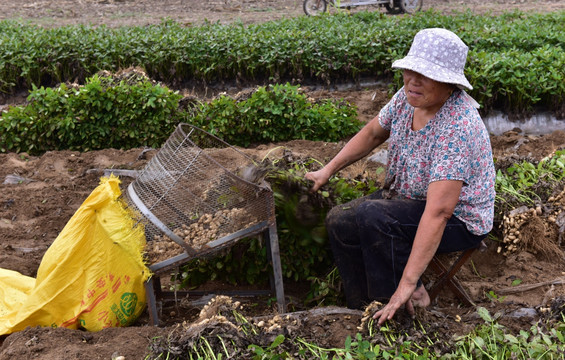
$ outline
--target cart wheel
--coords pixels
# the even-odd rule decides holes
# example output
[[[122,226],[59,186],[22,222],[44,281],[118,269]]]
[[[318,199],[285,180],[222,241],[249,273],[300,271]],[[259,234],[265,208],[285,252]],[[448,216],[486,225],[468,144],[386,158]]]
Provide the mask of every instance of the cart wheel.
[[[327,7],[327,3],[326,0],[304,0],[303,5],[303,9],[305,13],[306,14],[310,16],[316,16],[326,12]]]
[[[423,0],[400,0],[399,3],[400,3],[400,7],[404,13],[412,14],[418,11],[420,11],[423,5]]]

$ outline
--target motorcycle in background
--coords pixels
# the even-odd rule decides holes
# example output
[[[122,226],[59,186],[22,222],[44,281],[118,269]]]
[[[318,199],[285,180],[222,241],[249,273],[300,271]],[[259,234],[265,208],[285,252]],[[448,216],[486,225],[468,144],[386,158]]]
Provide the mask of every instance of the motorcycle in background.
[[[304,12],[308,15],[315,16],[327,11],[328,5],[339,8],[349,9],[353,7],[364,6],[377,6],[382,7],[384,6],[389,14],[395,14],[406,13],[410,14],[421,10],[423,4],[423,0],[346,0],[342,1],[338,0],[304,0],[303,5]]]

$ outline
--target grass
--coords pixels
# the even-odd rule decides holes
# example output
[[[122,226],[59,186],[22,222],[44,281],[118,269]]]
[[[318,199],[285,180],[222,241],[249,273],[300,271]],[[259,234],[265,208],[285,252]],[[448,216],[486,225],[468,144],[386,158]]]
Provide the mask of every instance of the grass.
[[[207,336],[200,335],[197,339],[183,339],[185,346],[187,341],[194,341],[193,346],[187,348],[177,343],[169,343],[172,349],[186,348],[181,354],[173,355],[167,352],[149,355],[146,359],[210,359],[217,360],[226,358],[267,359],[330,359],[334,360],[397,359],[484,359],[502,360],[507,359],[565,359],[565,316],[554,314],[553,318],[560,316],[559,320],[540,320],[529,328],[520,330],[516,333],[500,324],[501,312],[493,315],[484,307],[477,307],[477,314],[483,323],[476,326],[469,334],[449,339],[441,339],[436,334],[428,333],[424,325],[418,321],[414,322],[413,329],[397,331],[394,325],[388,323],[381,327],[377,327],[372,320],[367,324],[367,328],[353,337],[348,336],[343,347],[326,348],[300,336],[259,334],[259,338],[273,339],[260,344],[251,342],[246,348],[238,347],[239,340],[232,334],[226,335],[218,334]]]

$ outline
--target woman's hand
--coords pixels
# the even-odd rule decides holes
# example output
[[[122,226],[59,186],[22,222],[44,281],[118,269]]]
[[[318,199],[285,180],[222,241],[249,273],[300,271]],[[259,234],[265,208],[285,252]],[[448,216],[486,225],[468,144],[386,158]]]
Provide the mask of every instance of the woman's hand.
[[[382,128],[380,124],[377,116],[361,129],[340,151],[333,159],[320,170],[305,174],[305,178],[314,182],[310,191],[315,192],[322,186],[328,182],[330,177],[337,172],[362,158],[370,153],[370,151],[383,143],[388,139],[390,132]]]
[[[392,319],[396,312],[402,305],[406,304],[406,308],[408,312],[412,315],[414,314],[414,306],[412,303],[412,297],[416,289],[416,285],[406,285],[400,284],[399,286],[386,305],[380,310],[375,313],[373,317],[377,321],[379,326],[383,324],[386,321]]]
[[[309,172],[305,174],[305,178],[314,182],[314,183],[310,191],[313,192],[317,191],[319,188],[328,182],[331,175],[326,169],[325,167],[317,171],[311,172]]]
[[[410,292],[411,286],[402,287],[400,286],[391,298],[388,304],[376,313],[373,317],[374,319],[378,319],[378,326],[382,325],[387,320],[391,319],[399,308],[404,304],[406,305],[406,309],[410,315],[414,315],[415,311],[415,307],[420,307],[424,308],[430,305],[431,300],[427,291],[423,285],[421,285],[412,291],[407,301],[404,301],[405,296],[405,292]]]

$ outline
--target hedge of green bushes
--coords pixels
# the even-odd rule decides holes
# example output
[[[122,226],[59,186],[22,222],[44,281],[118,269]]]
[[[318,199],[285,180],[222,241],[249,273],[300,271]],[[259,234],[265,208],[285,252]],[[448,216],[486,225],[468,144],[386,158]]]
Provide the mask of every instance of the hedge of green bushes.
[[[34,88],[27,99],[31,102],[24,106],[13,106],[3,113],[0,119],[0,151],[23,151],[33,154],[40,154],[46,151],[66,149],[84,151],[111,148],[125,149],[142,146],[159,147],[173,131],[177,123],[178,103],[182,96],[161,85],[155,85],[145,78],[131,85],[123,81],[115,83],[111,77],[100,77],[96,75],[88,80],[84,86],[74,87],[62,84],[55,88]]]
[[[259,88],[247,99],[240,101],[226,95],[221,96],[210,103],[202,104],[195,113],[188,113],[184,120],[200,127],[221,138],[228,143],[246,147],[252,144],[260,144],[298,139],[305,139],[315,141],[332,141],[337,142],[355,133],[361,128],[362,124],[357,118],[357,110],[355,106],[342,100],[331,99],[323,100],[317,103],[313,103],[303,94],[299,93],[299,87],[288,84],[278,84]]]
[[[337,142],[357,132],[363,124],[358,120],[355,106],[340,100],[329,100],[313,103],[300,91],[299,86],[287,84],[272,85],[258,88],[246,99],[237,100],[225,94],[209,102],[195,102],[189,107],[178,107],[181,94],[142,76],[121,80],[106,76],[95,76],[87,79],[84,87],[62,84],[54,88],[33,88],[28,98],[30,104],[10,107],[0,116],[0,152],[13,151],[40,154],[46,151],[67,149],[85,151],[109,148],[126,149],[145,146],[157,148],[165,142],[179,122],[188,122],[222,138],[232,145],[241,146],[298,139],[332,141]]]
[[[351,15],[342,14],[318,17],[301,17],[253,25],[232,24],[228,25],[212,24],[196,27],[186,27],[171,21],[151,26],[110,28],[106,27],[70,26],[47,29],[11,21],[0,21],[0,92],[7,92],[39,85],[53,86],[60,82],[76,79],[83,80],[100,70],[115,70],[133,65],[143,67],[152,78],[169,84],[202,83],[229,80],[276,83],[292,80],[296,82],[314,81],[318,82],[355,81],[364,76],[391,77],[390,64],[406,53],[417,30],[428,27],[445,27],[457,33],[471,47],[467,73],[475,89],[470,93],[487,109],[495,107],[512,112],[529,111],[540,105],[564,116],[565,72],[565,11],[543,14],[508,13],[497,16],[477,16],[469,12],[449,16],[429,11],[411,16],[395,17],[376,12],[362,12]],[[394,84],[399,86],[399,77]]]

